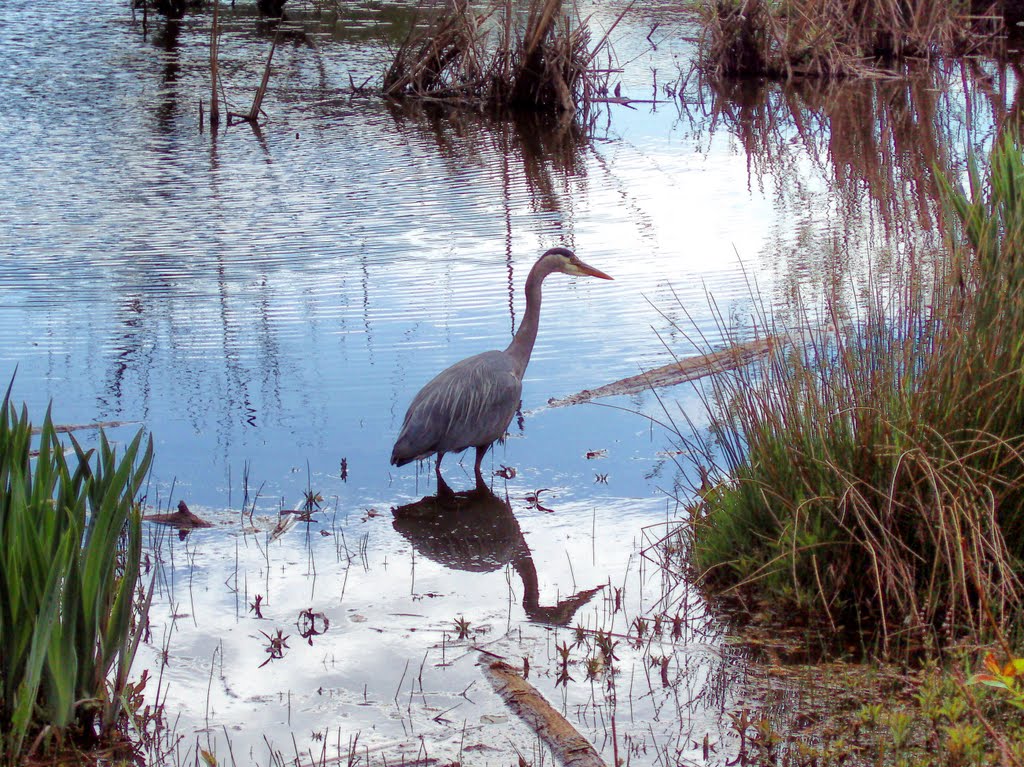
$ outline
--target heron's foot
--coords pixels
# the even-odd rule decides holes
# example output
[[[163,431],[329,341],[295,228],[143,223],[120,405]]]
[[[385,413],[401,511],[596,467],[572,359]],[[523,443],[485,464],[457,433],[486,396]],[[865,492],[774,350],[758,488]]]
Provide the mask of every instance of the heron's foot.
[[[438,477],[437,498],[450,499],[455,498],[455,493],[445,481],[439,476]]]

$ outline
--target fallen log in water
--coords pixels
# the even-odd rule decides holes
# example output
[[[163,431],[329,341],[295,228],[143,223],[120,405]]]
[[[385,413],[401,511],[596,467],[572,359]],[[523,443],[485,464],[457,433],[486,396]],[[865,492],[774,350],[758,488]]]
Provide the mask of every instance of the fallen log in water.
[[[500,660],[495,661],[482,657],[481,661],[485,672],[495,689],[509,707],[535,731],[549,746],[557,759],[566,767],[607,767],[594,748],[514,667]]]
[[[548,406],[557,407],[582,403],[600,397],[628,394],[690,381],[715,373],[720,373],[746,365],[769,353],[777,342],[774,336],[734,345],[721,351],[677,361],[650,371],[616,381],[591,390],[586,389],[564,398],[548,400]]]

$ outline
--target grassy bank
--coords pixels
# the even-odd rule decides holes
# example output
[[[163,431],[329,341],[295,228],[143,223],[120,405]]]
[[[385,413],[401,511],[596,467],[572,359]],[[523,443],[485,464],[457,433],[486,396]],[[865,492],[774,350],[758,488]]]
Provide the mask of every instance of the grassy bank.
[[[934,273],[875,294],[869,305],[860,309],[832,307],[830,316],[805,318],[811,327],[826,328],[778,346],[767,363],[718,380],[708,401],[713,417],[713,449],[707,444],[702,457],[718,481],[706,487],[691,526],[692,561],[704,582],[716,590],[747,594],[760,604],[817,615],[828,624],[873,631],[882,649],[917,648],[958,636],[985,637],[1008,634],[1021,612],[1020,563],[1024,553],[1024,220],[1024,155],[1019,141],[1008,135],[994,150],[987,175],[973,168],[970,194],[945,185],[951,222],[951,258]],[[773,336],[787,337],[787,328],[770,327]]]
[[[19,414],[10,401],[10,389],[0,409],[0,588],[0,764],[18,764],[60,753],[70,755],[128,745],[128,714],[136,688],[127,678],[143,631],[145,604],[137,600],[142,545],[140,512],[135,500],[149,469],[153,443],[143,445],[141,431],[119,457],[101,433],[98,451],[85,450],[70,436],[70,460],[48,413],[36,438],[26,410]]]

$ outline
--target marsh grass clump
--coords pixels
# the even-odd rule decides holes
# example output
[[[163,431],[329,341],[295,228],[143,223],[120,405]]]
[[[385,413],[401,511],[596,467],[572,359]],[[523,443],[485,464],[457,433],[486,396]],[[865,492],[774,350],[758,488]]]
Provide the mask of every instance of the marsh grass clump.
[[[414,26],[395,54],[384,79],[384,93],[393,98],[406,98],[477,108],[506,109],[573,115],[587,107],[604,78],[590,70],[591,63],[606,44],[607,35],[591,50],[589,30],[585,22],[574,23],[563,11],[561,0],[531,0],[523,13],[508,0],[501,0],[481,10],[470,6],[465,0],[455,0],[426,24]]]
[[[717,380],[709,397],[713,443],[704,445],[703,457],[721,480],[704,491],[690,528],[692,561],[703,580],[716,589],[747,593],[760,603],[815,612],[835,626],[875,628],[884,648],[912,647],[962,633],[980,635],[1009,626],[1021,610],[1020,563],[1024,557],[1024,193],[1024,151],[1009,133],[994,149],[986,178],[972,165],[970,195],[943,185],[958,244],[940,273],[881,292],[848,321],[834,307],[821,330],[791,344],[780,344],[765,363]],[[785,336],[784,328],[772,328],[772,335]]]
[[[993,14],[974,15],[969,0],[942,2],[930,0],[792,0],[783,3],[772,0],[709,0],[704,4],[705,34],[705,68],[720,77],[762,76],[772,78],[865,76],[877,74],[896,63],[914,59],[930,60],[938,56],[971,52],[991,40],[1002,27],[1001,18]]]
[[[19,764],[30,755],[88,751],[121,743],[129,706],[140,688],[127,680],[142,634],[148,598],[138,599],[142,540],[140,511],[135,499],[147,475],[152,455],[152,440],[143,446],[141,431],[119,457],[101,432],[98,451],[84,450],[72,436],[69,460],[48,412],[37,437],[38,454],[32,452],[33,431],[26,409],[19,414],[10,401],[10,387],[0,407],[0,699],[0,763]]]

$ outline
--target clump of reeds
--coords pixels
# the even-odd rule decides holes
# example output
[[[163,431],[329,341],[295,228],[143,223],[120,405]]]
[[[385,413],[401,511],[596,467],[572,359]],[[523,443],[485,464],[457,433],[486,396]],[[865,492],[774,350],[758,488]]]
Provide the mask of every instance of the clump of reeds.
[[[690,525],[693,563],[706,583],[722,589],[742,589],[762,603],[817,612],[835,625],[875,627],[885,643],[903,638],[921,641],[968,632],[977,636],[1007,626],[1021,611],[1020,563],[1024,560],[1024,194],[1024,149],[1010,136],[994,149],[987,180],[972,166],[971,197],[946,184],[948,206],[970,246],[956,248],[941,273],[878,294],[849,321],[836,310],[815,324],[829,327],[791,345],[780,345],[765,364],[717,380],[710,398],[715,446],[703,452],[721,482],[702,491],[703,502]]]
[[[124,722],[124,701],[132,696],[127,676],[143,633],[136,598],[141,556],[141,516],[135,500],[148,471],[152,454],[152,440],[143,448],[141,431],[118,458],[102,433],[98,451],[85,451],[69,436],[73,450],[70,463],[48,412],[38,436],[38,455],[32,456],[33,429],[24,407],[20,416],[10,402],[10,388],[0,407],[0,636],[0,763],[15,764],[50,747],[87,750],[98,745],[109,745]]]
[[[704,53],[705,67],[719,76],[763,76],[771,78],[860,76],[875,74],[896,62],[971,52],[990,42],[1002,28],[1002,20],[996,13],[973,15],[970,0],[939,2],[929,0],[797,0],[781,3],[770,0],[708,0],[704,8],[706,29]]]
[[[392,98],[411,98],[472,107],[507,108],[571,114],[584,107],[607,77],[588,69],[607,41],[607,35],[591,50],[588,26],[582,22],[574,24],[562,10],[562,0],[531,0],[524,16],[507,0],[500,1],[479,12],[463,0],[455,0],[427,25],[415,27],[399,47],[384,78],[384,92]]]

